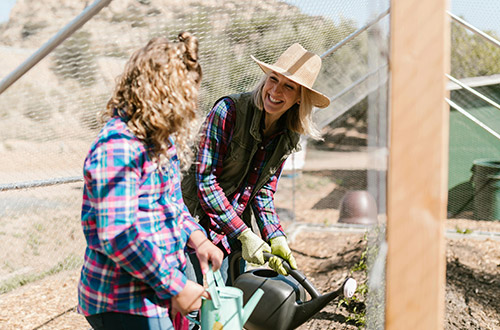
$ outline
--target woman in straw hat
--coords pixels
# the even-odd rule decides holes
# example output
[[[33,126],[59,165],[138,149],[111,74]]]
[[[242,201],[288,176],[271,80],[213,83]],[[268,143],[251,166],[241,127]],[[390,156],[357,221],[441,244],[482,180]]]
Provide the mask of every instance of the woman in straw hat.
[[[202,75],[198,59],[198,41],[193,35],[183,32],[175,43],[163,38],[154,38],[133,54],[127,63],[104,113],[107,122],[92,145],[84,163],[84,186],[82,212],[82,224],[87,243],[79,285],[79,310],[96,330],[112,329],[152,330],[180,329],[189,326],[182,316],[201,307],[201,296],[209,297],[203,287],[195,281],[188,280],[185,274],[186,261],[185,246],[194,249],[204,269],[208,269],[208,261],[218,270],[222,262],[223,252],[208,240],[203,229],[193,218],[183,203],[179,180],[180,166],[188,161],[190,134],[196,126],[198,91]]]
[[[321,58],[296,43],[289,47],[272,66],[251,57],[266,74],[252,92],[226,96],[217,101],[205,120],[196,161],[182,183],[183,197],[191,213],[197,216],[201,225],[206,229],[212,242],[221,248],[228,257],[232,252],[241,250],[243,259],[251,263],[261,265],[265,263],[263,252],[270,252],[288,261],[292,268],[297,268],[274,205],[273,198],[284,162],[291,153],[299,150],[299,139],[302,134],[319,139],[319,133],[315,128],[312,121],[313,106],[323,108],[329,105],[329,98],[312,88],[321,67]],[[287,273],[279,258],[273,258],[269,262],[270,266],[282,275]],[[227,280],[227,258],[225,258],[221,271]],[[252,215],[255,220],[260,236],[252,231]],[[195,271],[197,260],[193,260]]]

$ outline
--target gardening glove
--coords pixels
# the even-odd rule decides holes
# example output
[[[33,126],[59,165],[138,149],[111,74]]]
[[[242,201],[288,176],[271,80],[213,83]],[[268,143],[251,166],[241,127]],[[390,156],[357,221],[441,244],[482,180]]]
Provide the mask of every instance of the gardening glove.
[[[278,236],[270,239],[271,247],[271,253],[276,256],[269,258],[269,266],[274,270],[280,274],[285,276],[289,274],[288,273],[283,265],[282,259],[286,260],[289,264],[292,269],[297,269],[297,265],[295,259],[292,255],[292,253],[289,247],[285,236]]]
[[[241,241],[242,247],[242,256],[244,260],[250,263],[259,265],[263,265],[265,262],[263,252],[271,252],[271,249],[267,243],[265,242],[254,233],[252,232],[250,228],[246,228],[237,238]]]

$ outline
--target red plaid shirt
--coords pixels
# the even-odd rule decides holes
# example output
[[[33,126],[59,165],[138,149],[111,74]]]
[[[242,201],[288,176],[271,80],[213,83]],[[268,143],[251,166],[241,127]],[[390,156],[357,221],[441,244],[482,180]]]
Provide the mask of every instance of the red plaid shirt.
[[[252,160],[249,172],[241,174],[245,179],[232,195],[227,197],[217,181],[217,177],[224,171],[223,164],[232,136],[236,121],[236,111],[234,102],[229,98],[222,98],[214,107],[208,115],[204,127],[204,133],[200,142],[197,160],[197,167],[196,180],[199,188],[198,193],[203,209],[209,216],[211,220],[209,231],[210,237],[215,244],[221,244],[229,254],[237,238],[242,231],[248,228],[241,218],[243,212],[250,204],[257,216],[257,222],[263,239],[267,241],[271,238],[284,235],[274,204],[274,195],[283,164],[262,188],[256,193],[254,198],[250,199],[261,172],[276,147],[280,135],[286,131],[284,127],[272,136],[264,137],[257,151]]]

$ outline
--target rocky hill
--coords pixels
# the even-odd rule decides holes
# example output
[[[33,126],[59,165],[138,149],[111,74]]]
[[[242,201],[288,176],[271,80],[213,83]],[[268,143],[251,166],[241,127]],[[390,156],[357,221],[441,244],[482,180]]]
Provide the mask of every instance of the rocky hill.
[[[40,131],[47,135],[47,140],[67,135],[69,127],[81,126],[84,130],[79,136],[88,136],[87,128],[96,129],[95,114],[104,108],[114,84],[114,80],[121,71],[126,60],[134,50],[142,46],[153,36],[175,37],[182,30],[193,32],[200,40],[201,60],[204,74],[200,98],[200,108],[205,111],[222,95],[251,89],[263,74],[249,55],[271,62],[294,41],[320,55],[355,30],[355,22],[343,21],[337,25],[330,19],[303,14],[299,8],[277,0],[112,0],[108,5],[0,96],[0,138],[17,139],[40,139]],[[90,0],[17,0],[8,21],[0,26],[0,77],[6,76],[89,6],[96,3]],[[315,86],[327,95],[334,95],[363,74],[366,46],[360,38],[323,62],[323,71]],[[26,128],[26,134],[15,129],[22,120]],[[79,130],[71,128],[72,134]],[[76,122],[68,126],[69,121]]]
[[[105,34],[113,35],[131,28],[138,31],[145,30],[151,30],[151,24],[157,24],[158,18],[165,24],[170,21],[195,19],[191,15],[203,14],[209,16],[210,22],[217,22],[210,28],[219,29],[223,28],[230,22],[230,16],[237,13],[239,18],[244,20],[254,17],[256,13],[274,13],[280,16],[295,15],[301,13],[298,8],[279,1],[211,0],[112,0],[108,6],[92,19],[92,24],[87,24],[84,28],[94,36]],[[0,26],[0,44],[19,47],[37,48],[52,37],[55,33],[83,11],[95,2],[88,0],[18,0],[12,10],[8,21]]]

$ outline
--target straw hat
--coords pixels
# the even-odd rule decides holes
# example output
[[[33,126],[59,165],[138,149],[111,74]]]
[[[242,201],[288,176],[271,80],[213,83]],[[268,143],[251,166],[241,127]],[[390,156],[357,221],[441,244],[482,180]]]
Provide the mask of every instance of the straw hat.
[[[266,74],[273,71],[283,75],[294,82],[306,88],[310,93],[313,105],[320,108],[326,108],[330,103],[329,98],[323,94],[313,89],[312,87],[320,71],[322,62],[321,58],[317,55],[304,49],[300,44],[296,43],[288,48],[278,59],[274,65],[267,64],[258,60],[253,56],[251,57],[261,68]]]

